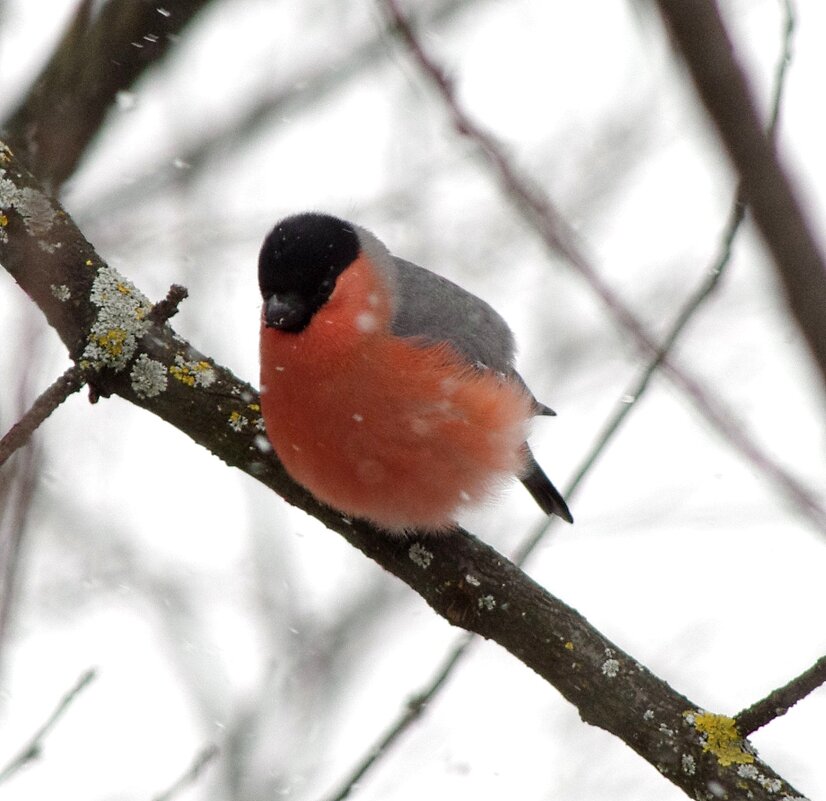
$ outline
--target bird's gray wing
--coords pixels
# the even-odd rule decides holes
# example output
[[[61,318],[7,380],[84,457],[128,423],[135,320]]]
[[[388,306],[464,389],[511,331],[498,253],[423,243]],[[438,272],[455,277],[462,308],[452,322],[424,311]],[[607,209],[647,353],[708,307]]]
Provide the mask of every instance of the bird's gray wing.
[[[480,369],[492,369],[520,383],[534,400],[534,413],[538,415],[555,414],[550,408],[537,401],[513,366],[515,346],[513,334],[505,321],[489,304],[446,279],[414,264],[394,257],[392,268],[397,304],[391,324],[394,333],[402,337],[417,337],[433,343],[448,342],[472,364]],[[555,514],[572,524],[573,519],[564,499],[542,470],[525,443],[526,471],[521,480],[546,514]]]
[[[489,304],[445,278],[405,260],[394,257],[396,304],[391,326],[394,333],[403,337],[417,337],[433,343],[447,342],[472,364],[482,369],[487,368],[508,376],[515,375],[513,364],[515,346],[513,334],[505,321]]]

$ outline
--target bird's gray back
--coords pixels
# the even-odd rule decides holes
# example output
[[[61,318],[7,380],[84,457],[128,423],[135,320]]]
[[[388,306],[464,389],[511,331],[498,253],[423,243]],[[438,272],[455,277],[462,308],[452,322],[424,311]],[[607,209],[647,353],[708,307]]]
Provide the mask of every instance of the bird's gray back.
[[[394,333],[403,337],[419,337],[434,343],[446,341],[471,363],[480,367],[486,367],[507,375],[513,374],[514,337],[507,323],[489,304],[445,278],[405,260],[393,256],[395,268],[395,288],[397,300],[391,326]]]

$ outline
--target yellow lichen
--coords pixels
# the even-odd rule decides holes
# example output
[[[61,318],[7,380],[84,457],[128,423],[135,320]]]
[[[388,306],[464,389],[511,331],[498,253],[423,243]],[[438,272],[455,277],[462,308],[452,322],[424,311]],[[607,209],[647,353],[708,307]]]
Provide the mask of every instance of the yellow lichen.
[[[745,749],[743,740],[738,732],[733,718],[708,712],[695,713],[687,712],[686,717],[692,716],[695,729],[704,736],[703,750],[712,753],[717,759],[720,765],[725,766],[736,764],[749,764],[754,762],[754,755]]]
[[[237,411],[232,411],[229,417],[228,421],[230,428],[236,432],[242,432],[249,422],[247,418]]]
[[[569,641],[568,641],[564,643],[564,648],[570,651],[573,651],[575,646],[574,646],[573,642]]]
[[[127,335],[123,329],[110,329],[105,332],[94,337],[97,344],[109,354],[114,357],[122,356]]]
[[[186,361],[180,356],[176,356],[176,364],[168,368],[169,374],[186,385],[191,386],[198,385],[204,387],[210,386],[214,381],[216,377],[215,372],[211,365],[206,361],[202,360],[198,361]]]
[[[250,405],[249,403],[247,408],[251,410],[251,411],[258,412],[260,411],[260,405],[256,403],[251,403]]]
[[[7,226],[8,222],[8,217],[0,211],[0,227],[4,227]]]
[[[194,386],[196,382],[196,378],[191,369],[187,364],[170,366],[168,369],[169,374],[186,385],[190,386]]]

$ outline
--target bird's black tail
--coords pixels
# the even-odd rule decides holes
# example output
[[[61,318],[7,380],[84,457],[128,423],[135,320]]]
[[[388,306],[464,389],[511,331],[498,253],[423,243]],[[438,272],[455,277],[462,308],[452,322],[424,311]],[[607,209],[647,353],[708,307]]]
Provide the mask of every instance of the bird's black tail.
[[[573,523],[573,518],[564,499],[536,461],[528,446],[526,444],[527,460],[527,469],[525,475],[520,479],[542,510],[548,515],[555,514],[569,523]]]

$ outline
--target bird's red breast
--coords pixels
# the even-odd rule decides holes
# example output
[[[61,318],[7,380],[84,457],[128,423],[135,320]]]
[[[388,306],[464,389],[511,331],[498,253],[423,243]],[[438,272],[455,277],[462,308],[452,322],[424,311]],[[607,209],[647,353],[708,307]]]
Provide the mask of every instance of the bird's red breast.
[[[261,326],[261,404],[268,436],[289,474],[322,501],[350,516],[366,518],[391,531],[414,529],[442,530],[451,527],[461,507],[480,503],[507,478],[524,470],[527,423],[533,413],[531,396],[516,381],[468,364],[451,346],[395,336],[389,328],[393,313],[388,285],[363,252],[338,278],[332,295],[298,334]]]

